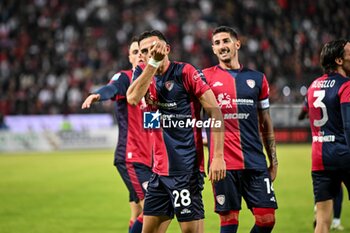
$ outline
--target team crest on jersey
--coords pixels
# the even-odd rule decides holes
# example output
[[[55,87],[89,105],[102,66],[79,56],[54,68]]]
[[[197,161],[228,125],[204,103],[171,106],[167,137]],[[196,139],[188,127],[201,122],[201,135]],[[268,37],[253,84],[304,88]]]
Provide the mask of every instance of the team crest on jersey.
[[[170,81],[166,81],[165,84],[164,84],[167,90],[170,91],[173,89],[174,85],[174,81],[172,80]]]
[[[246,80],[247,85],[251,88],[254,88],[255,86],[255,81],[251,79],[247,79],[249,80]]]
[[[221,109],[223,107],[228,108],[232,108],[230,95],[229,95],[226,93],[220,93],[217,97],[218,104]]]
[[[223,205],[225,202],[225,195],[218,195],[217,194],[216,199],[218,203],[218,204]]]
[[[148,181],[146,181],[142,183],[142,185],[143,189],[147,191],[148,185]]]

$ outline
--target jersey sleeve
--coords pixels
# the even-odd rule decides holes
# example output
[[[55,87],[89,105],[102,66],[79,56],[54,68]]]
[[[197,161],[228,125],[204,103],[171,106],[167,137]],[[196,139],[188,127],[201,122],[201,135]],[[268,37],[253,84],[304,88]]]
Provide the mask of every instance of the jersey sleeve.
[[[265,109],[269,108],[269,85],[265,75],[263,75],[262,85],[261,90],[259,97],[258,108],[261,109]]]
[[[100,100],[103,101],[110,99],[113,99],[116,95],[120,95],[125,96],[130,83],[128,76],[124,73],[122,72],[121,72],[114,74],[108,84],[102,87],[93,93],[100,94]]]
[[[202,96],[206,91],[210,89],[209,85],[207,84],[204,76],[201,70],[197,69],[191,65],[190,64],[186,64],[183,70],[183,83],[186,90],[198,98]]]
[[[132,81],[135,81],[142,73],[145,67],[145,65],[137,65],[133,71],[132,76]]]
[[[349,150],[350,148],[350,82],[345,82],[347,83],[343,84],[339,90],[338,94],[340,99],[341,109],[342,116],[344,129],[344,133]]]

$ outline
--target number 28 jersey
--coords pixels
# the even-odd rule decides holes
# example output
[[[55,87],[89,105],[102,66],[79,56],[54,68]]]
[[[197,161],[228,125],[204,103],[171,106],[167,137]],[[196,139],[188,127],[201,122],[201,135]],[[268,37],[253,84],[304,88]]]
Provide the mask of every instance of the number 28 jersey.
[[[308,90],[307,99],[307,105],[309,113],[309,117],[312,134],[312,171],[344,169],[350,169],[350,151],[346,139],[346,132],[344,129],[345,122],[350,122],[348,118],[350,117],[350,79],[337,73],[333,73],[329,74],[325,74],[313,81]]]

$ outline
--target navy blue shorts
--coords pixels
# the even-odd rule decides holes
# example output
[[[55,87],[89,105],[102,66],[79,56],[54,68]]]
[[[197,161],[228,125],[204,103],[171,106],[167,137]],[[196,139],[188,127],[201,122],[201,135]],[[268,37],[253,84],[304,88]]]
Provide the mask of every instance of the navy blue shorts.
[[[276,199],[268,170],[247,170],[228,170],[227,175],[225,179],[220,181],[213,184],[214,195],[215,199],[215,212],[224,212],[232,210],[240,210],[241,208],[242,196],[246,202],[249,209],[256,208],[272,208],[277,209],[277,204]]]
[[[167,216],[173,218],[175,214],[179,222],[184,222],[202,219],[204,218],[204,208],[202,198],[202,192],[204,184],[204,179],[203,174],[199,173],[176,176],[160,176],[157,174],[153,174],[149,182],[144,205],[144,215],[155,216]]]
[[[152,174],[152,169],[149,167],[143,164],[139,163],[132,163],[126,162],[128,163],[118,163],[115,165],[120,175],[123,180],[129,191],[129,202],[133,201],[137,203],[140,201],[138,200],[143,200],[147,189],[148,183],[149,180]]]
[[[312,171],[313,189],[315,202],[319,202],[329,200],[335,198],[339,192],[340,187],[342,182],[343,182],[349,192],[350,190],[350,172],[349,170],[345,171],[341,171],[337,170],[337,171]],[[349,201],[350,199],[350,193],[349,195]]]

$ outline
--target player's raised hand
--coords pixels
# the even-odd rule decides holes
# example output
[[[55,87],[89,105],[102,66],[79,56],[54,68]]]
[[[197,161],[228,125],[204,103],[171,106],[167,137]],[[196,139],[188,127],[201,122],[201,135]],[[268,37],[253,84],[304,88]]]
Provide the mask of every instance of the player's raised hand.
[[[153,59],[157,61],[162,61],[166,55],[167,55],[169,51],[166,42],[160,40],[158,41],[154,41],[152,45],[151,52],[150,50]]]
[[[219,157],[214,157],[211,162],[211,164],[209,170],[209,174],[208,176],[210,181],[215,182],[216,182],[225,178],[226,176],[226,165],[223,156],[217,156]]]
[[[100,99],[100,95],[98,94],[92,94],[88,96],[83,103],[81,107],[83,109],[90,108],[91,104],[95,103],[96,102]]]

